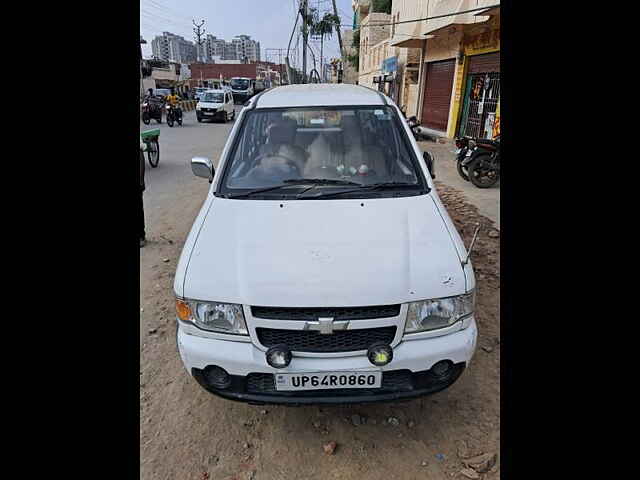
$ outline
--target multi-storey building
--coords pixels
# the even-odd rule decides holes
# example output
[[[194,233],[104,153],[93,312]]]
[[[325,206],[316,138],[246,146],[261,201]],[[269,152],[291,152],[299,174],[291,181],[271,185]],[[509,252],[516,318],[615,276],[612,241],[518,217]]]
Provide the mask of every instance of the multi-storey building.
[[[215,36],[210,34],[206,36],[205,43],[205,61],[207,62],[211,61],[215,58],[219,58],[224,59],[224,55],[225,47],[226,43],[224,39],[219,39]]]
[[[186,40],[182,37],[168,32],[163,32],[161,36],[157,36],[152,41],[152,48],[153,56],[161,60],[169,61],[179,63],[190,63],[197,60],[197,51],[194,43]]]
[[[235,47],[236,51],[236,58],[242,61],[246,61],[247,63],[260,61],[260,43],[253,40],[247,35],[238,35],[232,39],[232,43]]]

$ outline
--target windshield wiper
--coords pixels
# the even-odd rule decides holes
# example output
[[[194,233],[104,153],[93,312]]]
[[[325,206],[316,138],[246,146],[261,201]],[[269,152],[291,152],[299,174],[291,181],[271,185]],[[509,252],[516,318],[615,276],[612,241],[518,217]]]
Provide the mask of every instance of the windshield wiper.
[[[347,190],[324,192],[320,192],[319,194],[300,198],[317,198],[350,193],[374,190],[405,188],[421,188],[419,184],[414,184],[402,182],[383,182],[366,185],[362,185],[361,187]],[[426,194],[430,191],[429,187],[426,187]]]
[[[279,189],[296,185],[300,185],[313,184],[313,186],[320,185],[360,185],[359,183],[346,180],[336,179],[301,178],[293,179],[284,180],[283,184],[270,187],[256,189],[241,193],[228,195],[227,198],[238,198],[247,197],[256,194],[277,190]]]

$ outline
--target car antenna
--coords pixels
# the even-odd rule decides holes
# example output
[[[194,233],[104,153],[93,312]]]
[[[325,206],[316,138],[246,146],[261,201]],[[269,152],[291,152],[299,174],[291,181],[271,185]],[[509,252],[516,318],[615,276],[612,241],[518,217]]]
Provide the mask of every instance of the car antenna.
[[[462,265],[463,267],[468,263],[478,234],[480,229],[480,223],[476,223],[476,229],[466,257],[464,261],[462,261]]]

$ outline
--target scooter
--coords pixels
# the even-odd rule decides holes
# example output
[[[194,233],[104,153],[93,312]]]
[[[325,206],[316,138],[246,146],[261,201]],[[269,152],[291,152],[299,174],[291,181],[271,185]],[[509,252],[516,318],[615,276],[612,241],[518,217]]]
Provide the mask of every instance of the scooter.
[[[459,174],[464,180],[469,181],[467,169],[463,162],[467,156],[470,156],[476,144],[472,137],[465,136],[455,139],[455,144],[457,148],[456,153],[456,160],[457,170]]]
[[[170,104],[165,105],[167,117],[167,123],[169,127],[173,127],[174,121],[178,123],[178,125],[182,125],[182,111],[180,107],[171,105]]]
[[[424,129],[420,124],[415,115],[407,119],[408,124],[416,141],[420,141],[424,139],[426,133]]]

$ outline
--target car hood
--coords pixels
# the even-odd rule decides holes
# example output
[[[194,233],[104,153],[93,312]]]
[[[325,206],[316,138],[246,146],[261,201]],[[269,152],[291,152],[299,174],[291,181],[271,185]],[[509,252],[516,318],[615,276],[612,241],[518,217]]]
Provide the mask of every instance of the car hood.
[[[430,195],[412,197],[373,199],[274,201],[214,198],[190,255],[184,278],[184,298],[266,306],[314,307],[382,305],[456,295],[466,292],[465,278],[459,256],[441,215]]]

